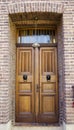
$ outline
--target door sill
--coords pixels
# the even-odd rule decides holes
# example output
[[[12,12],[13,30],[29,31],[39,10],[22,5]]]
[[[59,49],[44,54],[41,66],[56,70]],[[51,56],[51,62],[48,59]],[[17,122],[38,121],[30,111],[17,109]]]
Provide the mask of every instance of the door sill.
[[[57,126],[57,127],[61,125],[58,123],[49,123],[51,124],[43,123],[22,123],[18,122],[20,123],[15,123],[14,126],[26,126],[24,127],[31,126],[40,126],[38,127],[44,126],[42,127],[46,126],[45,127],[53,126]]]

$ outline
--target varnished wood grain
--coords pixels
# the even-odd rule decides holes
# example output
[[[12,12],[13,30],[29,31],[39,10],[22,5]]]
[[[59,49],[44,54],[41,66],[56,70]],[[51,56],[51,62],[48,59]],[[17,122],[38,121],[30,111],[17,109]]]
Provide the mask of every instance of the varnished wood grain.
[[[50,124],[51,123],[58,122],[58,84],[57,65],[57,48],[55,47],[35,47],[37,48],[29,47],[21,47],[17,48],[17,60],[16,79],[16,120],[17,122],[32,123],[46,123]],[[49,74],[51,77],[49,81],[47,81],[46,76]],[[27,76],[27,80],[25,80],[24,81],[23,76],[25,73]]]
[[[45,47],[40,48],[40,97],[39,95],[40,101],[40,107],[39,118],[39,122],[47,123],[56,122],[58,121],[58,91],[57,76],[57,55],[56,48],[54,47]],[[47,81],[47,80],[46,76],[49,75],[51,76],[50,80]]]
[[[33,61],[34,57],[34,51],[32,47],[24,48],[20,47],[22,48],[17,48],[17,64],[16,79],[16,121],[21,122],[21,121],[24,122],[34,122],[35,118],[34,105],[35,100],[34,102],[34,59]],[[24,80],[23,77],[24,74],[28,75],[27,76],[27,80]]]

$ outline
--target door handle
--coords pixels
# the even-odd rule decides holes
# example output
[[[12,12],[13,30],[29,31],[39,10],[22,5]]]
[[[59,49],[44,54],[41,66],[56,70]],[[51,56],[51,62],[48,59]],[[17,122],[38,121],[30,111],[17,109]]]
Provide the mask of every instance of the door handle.
[[[23,80],[27,80],[27,75],[23,75]]]
[[[51,75],[46,75],[46,77],[47,81],[51,79]]]
[[[40,86],[39,88],[39,84],[36,84],[36,92],[39,92]]]

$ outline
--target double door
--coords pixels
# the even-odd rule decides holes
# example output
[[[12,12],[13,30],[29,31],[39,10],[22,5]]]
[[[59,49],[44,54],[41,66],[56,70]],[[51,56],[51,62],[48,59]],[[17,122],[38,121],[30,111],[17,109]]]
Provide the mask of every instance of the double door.
[[[31,123],[44,123],[48,124],[58,122],[58,92],[57,73],[57,52],[56,47],[18,47],[17,50],[17,57],[16,76],[16,113],[16,122]]]

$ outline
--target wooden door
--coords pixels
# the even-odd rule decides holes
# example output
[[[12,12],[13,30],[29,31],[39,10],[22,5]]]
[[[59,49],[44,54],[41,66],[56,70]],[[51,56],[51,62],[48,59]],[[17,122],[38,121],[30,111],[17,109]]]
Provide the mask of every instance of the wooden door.
[[[39,91],[40,95],[39,99],[40,101],[39,100],[40,104],[40,109],[38,119],[39,122],[46,123],[51,123],[58,122],[58,91],[57,76],[57,52],[55,47],[47,47],[45,48],[40,48],[40,93]]]
[[[56,47],[34,47],[36,48],[30,47],[20,47],[18,48],[17,49],[17,62],[16,87],[16,121],[20,122],[29,123],[46,123],[48,124],[58,122],[58,93],[57,74],[57,54]],[[26,81],[25,79],[24,81],[23,77],[25,74],[27,77]]]
[[[33,122],[35,121],[34,104],[35,100],[34,102],[34,95],[35,97],[34,92],[34,51],[32,47],[26,47],[24,48],[20,47],[22,48],[17,48],[17,65],[16,80],[16,121],[19,122],[23,122],[28,123]],[[26,79],[24,81],[24,77],[28,79]],[[25,77],[26,76],[28,77]]]

